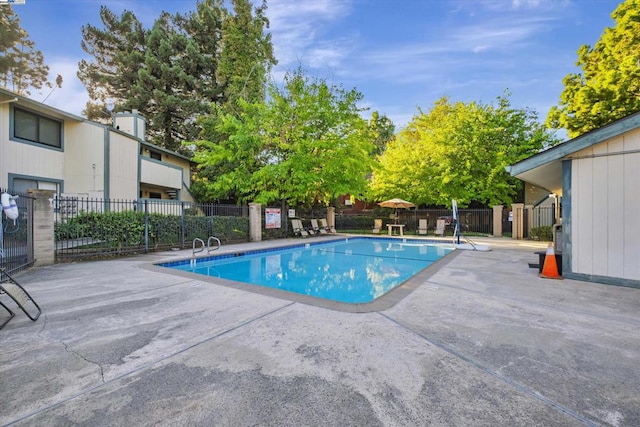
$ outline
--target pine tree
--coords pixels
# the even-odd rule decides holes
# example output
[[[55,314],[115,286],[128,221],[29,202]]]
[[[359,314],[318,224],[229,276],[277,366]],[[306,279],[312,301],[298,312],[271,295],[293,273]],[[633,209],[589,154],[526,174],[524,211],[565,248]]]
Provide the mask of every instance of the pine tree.
[[[250,0],[232,0],[234,14],[227,13],[222,24],[222,48],[218,65],[218,80],[222,86],[224,102],[231,103],[231,109],[238,97],[250,102],[263,101],[265,96],[266,84],[266,79],[271,67],[277,63],[273,54],[270,34],[264,34],[270,23],[265,15],[266,9],[266,1],[254,10]]]
[[[274,62],[270,37],[263,32],[268,23],[264,15],[266,4],[254,10],[249,0],[233,0],[234,14],[223,8],[223,0],[203,0],[197,3],[196,11],[183,16],[162,12],[150,30],[145,29],[132,12],[125,11],[119,17],[103,5],[100,15],[104,28],[87,25],[83,27],[82,48],[92,56],[91,60],[80,62],[78,75],[87,88],[91,100],[84,111],[90,119],[106,121],[109,117],[106,108],[107,102],[114,102],[116,111],[136,109],[149,120],[147,128],[150,141],[172,150],[180,150],[182,142],[195,140],[200,130],[196,120],[198,116],[209,112],[211,104],[222,105],[241,96],[246,99],[264,99],[264,87],[268,70]]]
[[[221,102],[222,96],[222,90],[217,80],[218,58],[221,46],[222,28],[222,21],[225,14],[222,0],[204,0],[197,4],[196,11],[190,13],[186,16],[177,15],[176,20],[180,26],[198,49],[198,55],[189,55],[185,62],[186,72],[196,78],[195,82],[197,95],[201,98],[205,106],[204,113],[209,112],[209,104]]]
[[[110,121],[110,116],[106,110],[107,102],[113,102],[117,112],[135,108],[131,90],[138,78],[138,71],[144,62],[145,42],[145,31],[142,25],[132,12],[126,10],[118,17],[105,6],[101,6],[100,17],[105,29],[101,29],[89,24],[82,27],[83,39],[81,43],[83,50],[93,57],[92,61],[80,60],[78,76],[85,86],[89,94],[90,99],[83,113],[90,119],[105,122]]]
[[[195,118],[202,109],[201,101],[195,96],[196,86],[196,77],[189,73],[190,61],[200,55],[199,49],[193,40],[180,32],[173,17],[164,12],[147,35],[144,65],[138,72],[138,78],[132,89],[137,108],[144,113],[149,122],[149,138],[153,143],[175,151],[180,149],[182,141],[195,139],[199,130],[195,124]]]

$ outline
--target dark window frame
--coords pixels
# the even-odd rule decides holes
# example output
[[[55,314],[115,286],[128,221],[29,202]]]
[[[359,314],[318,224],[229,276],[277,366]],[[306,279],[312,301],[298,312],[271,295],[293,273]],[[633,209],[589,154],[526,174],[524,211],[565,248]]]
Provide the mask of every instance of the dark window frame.
[[[61,150],[63,149],[63,132],[64,122],[34,111],[14,106],[11,125],[11,135],[12,139],[45,146],[51,148]],[[19,122],[17,118],[21,115],[35,119],[35,128],[36,134],[35,138],[28,137],[24,131],[18,127]],[[57,128],[55,133],[57,136],[57,140],[53,143],[48,141],[41,136],[42,129],[42,125],[47,123],[55,125]]]

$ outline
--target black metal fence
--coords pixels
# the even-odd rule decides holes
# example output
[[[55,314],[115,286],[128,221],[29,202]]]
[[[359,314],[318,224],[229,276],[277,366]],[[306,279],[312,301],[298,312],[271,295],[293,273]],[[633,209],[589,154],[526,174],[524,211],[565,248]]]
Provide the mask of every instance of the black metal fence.
[[[549,227],[553,226],[556,222],[555,205],[550,206],[541,206],[533,208],[531,214],[531,219],[530,223],[532,228]]]
[[[262,238],[265,240],[294,237],[295,235],[292,228],[291,219],[300,219],[304,228],[311,229],[311,219],[327,219],[327,209],[322,207],[318,208],[287,208],[270,206],[262,208]]]
[[[33,207],[34,199],[27,194],[19,193],[13,193],[9,190],[4,189],[0,189],[0,194],[7,193],[19,197],[15,200],[18,210],[18,218],[15,220],[10,219],[4,214],[0,212],[0,268],[6,269],[10,273],[20,271],[29,267],[35,262],[33,246]]]
[[[371,232],[373,228],[375,219],[382,219],[382,229],[386,230],[388,224],[398,223],[405,225],[404,232],[408,234],[418,234],[418,229],[421,220],[426,220],[427,230],[427,235],[434,235],[438,219],[445,220],[445,235],[453,235],[453,212],[449,209],[415,209],[409,210],[399,209],[396,213],[390,210],[358,213],[336,213],[336,230],[347,232]],[[493,235],[493,209],[459,209],[458,214],[462,233],[477,235]]]
[[[154,199],[130,200],[115,200],[63,197],[54,199],[56,261],[60,262],[97,257],[116,256],[177,248],[181,249],[192,247],[194,239],[198,238],[206,242],[211,235],[218,238],[224,243],[249,241],[249,225],[248,210],[246,206],[206,204]]]
[[[427,228],[427,235],[434,235],[438,219],[443,219],[445,223],[445,235],[452,235],[453,212],[449,209],[417,209],[407,210],[399,209],[396,216],[395,211],[388,209],[379,209],[354,213],[337,209],[335,213],[335,227],[338,232],[359,233],[371,233],[376,219],[382,219],[382,230],[385,232],[387,224],[397,223],[405,225],[404,230],[405,234],[418,234],[418,228],[421,220],[426,220]],[[311,219],[327,218],[327,209],[322,207],[314,208],[294,208],[291,213],[288,209],[277,207],[263,207],[262,213],[263,221],[262,239],[273,239],[289,237],[293,236],[290,219],[294,217],[301,220],[303,226],[309,228]],[[493,235],[493,209],[459,209],[458,213],[462,232],[474,235]],[[274,219],[279,216],[280,220],[279,227],[273,224]]]

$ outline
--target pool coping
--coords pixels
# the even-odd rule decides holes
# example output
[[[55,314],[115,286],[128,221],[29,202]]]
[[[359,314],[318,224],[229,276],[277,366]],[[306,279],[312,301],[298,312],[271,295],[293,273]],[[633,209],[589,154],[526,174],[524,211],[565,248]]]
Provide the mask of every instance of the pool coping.
[[[345,303],[264,286],[235,281],[227,279],[207,276],[182,270],[173,269],[158,265],[164,263],[182,262],[190,258],[183,258],[176,260],[158,261],[141,265],[141,268],[151,271],[205,282],[244,291],[299,303],[342,312],[357,313],[368,313],[381,311],[391,308],[423,284],[433,275],[459,255],[462,250],[454,249],[429,265],[407,280],[371,302],[361,303]],[[289,247],[297,247],[309,242],[279,244],[271,246],[267,249],[283,249]],[[323,239],[322,243],[347,238],[370,238],[366,236],[335,235],[333,239]],[[429,243],[442,244],[447,243],[429,241]],[[400,240],[399,238],[383,237],[389,239]],[[415,240],[404,235],[404,239]],[[217,255],[210,254],[210,258]],[[219,254],[223,256],[228,254]]]

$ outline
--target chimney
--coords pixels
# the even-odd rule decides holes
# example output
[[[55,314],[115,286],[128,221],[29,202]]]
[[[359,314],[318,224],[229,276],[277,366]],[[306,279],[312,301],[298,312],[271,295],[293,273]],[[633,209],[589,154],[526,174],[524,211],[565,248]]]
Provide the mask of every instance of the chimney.
[[[130,112],[125,112],[115,113],[113,116],[113,127],[133,136],[140,139],[145,140],[146,126],[146,119],[140,115],[138,109],[134,109]]]

